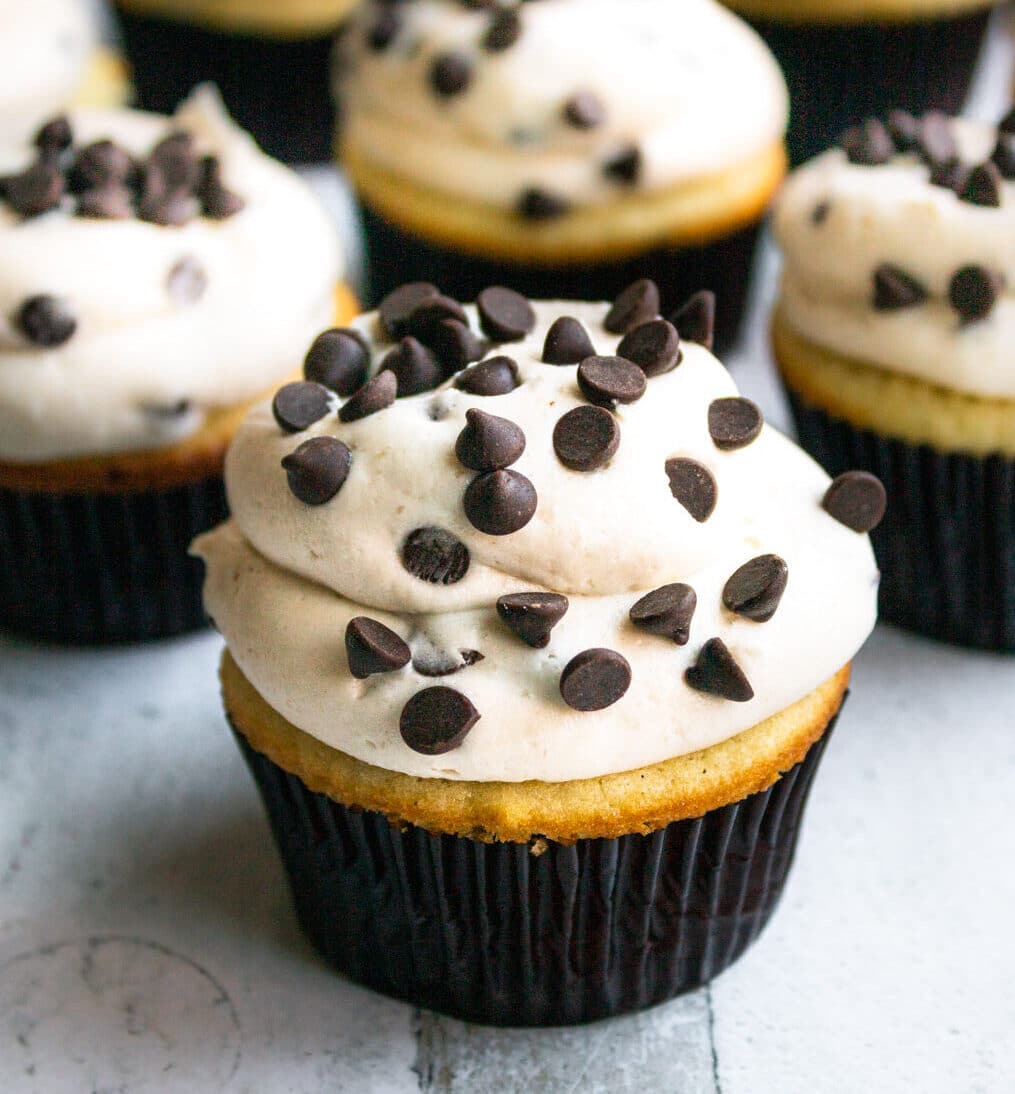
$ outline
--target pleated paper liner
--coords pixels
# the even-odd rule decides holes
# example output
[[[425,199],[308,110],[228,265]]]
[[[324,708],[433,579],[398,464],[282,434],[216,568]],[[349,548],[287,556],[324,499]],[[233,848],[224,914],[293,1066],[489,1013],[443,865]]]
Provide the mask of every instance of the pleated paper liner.
[[[872,539],[881,571],[880,618],[940,640],[980,648],[1015,651],[1015,459],[1001,455],[984,457],[938,451],[859,429],[789,394],[801,444],[832,475],[851,469],[867,470],[881,478],[888,493],[888,512]]]
[[[834,717],[820,741],[768,790],[695,819],[675,822],[653,834],[582,840],[571,846],[541,840],[533,844],[485,843],[451,835],[435,835],[415,826],[393,827],[383,814],[352,809],[307,789],[301,780],[251,748],[242,733],[235,734],[261,794],[287,871],[299,920],[312,944],[343,973],[362,984],[415,1005],[486,1025],[533,1026],[580,1024],[649,1007],[707,983],[736,960],[760,934],[778,902],[790,868],[807,795],[834,724]]]

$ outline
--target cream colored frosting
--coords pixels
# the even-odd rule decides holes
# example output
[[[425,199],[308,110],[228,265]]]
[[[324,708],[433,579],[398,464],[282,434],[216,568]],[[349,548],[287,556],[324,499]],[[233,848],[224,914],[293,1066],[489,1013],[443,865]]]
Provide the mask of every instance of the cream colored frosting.
[[[172,119],[127,110],[73,112],[71,120],[78,143],[109,137],[141,157],[172,127],[193,132],[201,151],[219,156],[224,183],[245,200],[245,209],[225,221],[198,217],[181,227],[162,227],[136,219],[117,221],[80,218],[64,208],[24,221],[0,203],[0,461],[29,462],[168,446],[197,430],[210,409],[240,405],[291,373],[313,335],[332,320],[334,285],[342,267],[334,229],[315,197],[296,175],[260,152],[251,139],[229,121],[212,91],[198,92]],[[79,321],[71,340],[50,350],[29,344],[11,322],[21,303],[39,293],[64,298]],[[181,302],[167,289],[169,273],[181,259],[193,260],[205,272],[206,290],[196,303]],[[159,414],[183,402],[189,405],[186,414]],[[0,167],[25,166],[24,148],[13,162]]]
[[[898,155],[889,164],[873,167],[851,164],[841,150],[832,149],[791,174],[775,209],[775,231],[785,257],[779,312],[802,337],[847,356],[971,395],[1015,399],[1015,180],[1003,181],[1001,207],[984,207],[960,200],[952,190],[930,184],[928,168],[914,155]],[[979,265],[1005,276],[1008,288],[986,319],[964,324],[948,302],[948,290],[953,274],[966,265]],[[918,306],[881,312],[872,307],[873,271],[884,262],[900,267],[928,289],[929,299]],[[990,157],[998,134],[992,126],[958,121],[954,125],[963,161],[972,166]],[[825,206],[824,218],[813,216],[817,207]]]
[[[390,47],[372,51],[364,41],[381,8],[369,4],[345,42],[351,55],[339,89],[345,112],[345,139],[369,162],[415,182],[464,199],[512,208],[526,188],[543,187],[576,203],[590,204],[616,197],[618,184],[604,176],[602,165],[632,144],[642,156],[641,187],[657,189],[728,169],[783,138],[787,119],[787,93],[780,71],[766,47],[748,26],[711,0],[553,0],[519,5],[522,28],[518,41],[503,52],[485,52],[479,44],[492,15],[443,0],[420,0],[395,7],[404,24]],[[460,51],[473,62],[473,81],[464,93],[444,100],[433,93],[428,77],[434,59],[448,50]],[[563,122],[564,104],[578,92],[592,92],[606,111],[602,125],[584,131]]]
[[[707,409],[714,399],[737,394],[734,381],[702,346],[685,344],[680,366],[649,381],[645,397],[616,411],[621,447],[607,466],[591,474],[567,470],[556,457],[550,438],[563,413],[584,403],[576,383],[576,367],[541,364],[542,342],[553,319],[565,313],[582,319],[599,353],[612,354],[620,340],[602,327],[605,305],[537,304],[538,324],[527,340],[493,349],[516,360],[522,385],[509,394],[484,399],[452,387],[398,400],[392,407],[349,425],[330,415],[300,435],[283,434],[266,404],[253,411],[239,431],[227,459],[226,479],[234,520],[198,540],[195,549],[207,564],[206,603],[239,666],[269,703],[302,730],[361,760],[412,775],[474,780],[571,780],[627,770],[693,751],[733,736],[797,701],[848,662],[875,625],[877,573],[868,538],[837,523],[820,507],[829,479],[803,452],[767,425],[752,444],[737,451],[719,451],[708,432]],[[473,406],[514,422],[525,431],[526,449],[513,468],[530,479],[540,497],[534,518],[521,531],[497,538],[478,532],[463,514],[462,495],[472,475],[455,458],[455,442]],[[457,663],[463,650],[479,650],[484,659],[451,675],[433,680],[413,667],[356,681],[348,670],[342,639],[349,619],[366,614],[399,633],[425,665],[437,652]],[[464,692],[481,716],[459,749],[428,758],[407,748],[399,733],[399,712],[413,693],[438,683]],[[308,507],[292,495],[279,461],[310,436],[339,436],[352,450],[352,469],[339,494],[325,506]],[[595,646],[619,651],[630,663],[634,680],[622,700],[598,713],[578,713],[559,696],[560,672],[575,654]],[[777,553],[789,564],[788,588],[772,620],[759,624],[731,614],[721,604],[722,587],[738,566],[763,553]],[[457,585],[431,585],[409,574],[398,553],[405,536],[422,525],[444,528],[468,546],[472,566]],[[699,599],[687,646],[638,630],[628,620],[629,609],[643,593],[670,582],[688,582]],[[525,645],[499,620],[494,603],[504,593],[543,589],[566,594],[571,606],[542,651]],[[705,641],[722,637],[755,688],[755,698],[740,705],[690,689],[682,677]],[[719,485],[713,516],[700,525],[672,498],[663,465],[672,456],[692,457],[709,468]],[[357,321],[362,332],[377,333],[373,316]]]

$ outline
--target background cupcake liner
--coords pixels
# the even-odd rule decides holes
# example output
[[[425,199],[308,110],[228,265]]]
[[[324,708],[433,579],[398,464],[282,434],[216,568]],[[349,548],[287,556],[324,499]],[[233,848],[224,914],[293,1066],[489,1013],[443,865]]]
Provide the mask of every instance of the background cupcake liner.
[[[503,284],[537,300],[610,300],[636,279],[647,276],[658,283],[662,296],[662,314],[666,318],[695,291],[711,288],[717,295],[715,338],[717,353],[724,353],[735,338],[743,314],[752,262],[759,231],[756,224],[705,245],[661,249],[619,260],[594,264],[550,266],[526,264],[482,257],[445,248],[392,224],[365,203],[362,207],[366,238],[369,306],[375,306],[391,290],[409,281],[427,280],[437,284],[442,292],[469,303],[488,285]]]
[[[1015,650],[1015,459],[1000,455],[985,457],[944,453],[859,429],[789,395],[802,446],[834,476],[848,469],[864,469],[880,477],[886,488],[889,502],[885,519],[871,536],[882,573],[879,610],[883,619],[948,642],[998,650]]]
[[[262,796],[286,868],[301,925],[317,949],[353,980],[416,1005],[485,1024],[528,1026],[583,1023],[651,1006],[708,982],[737,959],[761,932],[777,903],[791,865],[805,801],[835,718],[800,763],[768,790],[694,820],[678,821],[648,836],[582,840],[570,847],[548,841],[540,855],[527,845],[479,842],[450,835],[433,835],[417,827],[394,828],[382,814],[349,809],[317,793],[236,736]]]
[[[0,627],[34,638],[67,643],[104,643],[134,641],[169,636],[197,628],[205,622],[201,596],[203,565],[186,553],[193,538],[227,518],[225,491],[221,476],[168,490],[105,494],[61,494],[0,489]]]

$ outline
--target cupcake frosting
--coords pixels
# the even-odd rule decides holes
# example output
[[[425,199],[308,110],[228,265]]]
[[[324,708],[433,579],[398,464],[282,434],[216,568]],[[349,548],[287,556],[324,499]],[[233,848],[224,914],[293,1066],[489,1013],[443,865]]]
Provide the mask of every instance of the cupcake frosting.
[[[284,377],[306,342],[333,314],[333,293],[341,262],[332,227],[314,197],[297,176],[260,152],[250,138],[232,124],[212,91],[201,91],[170,118],[124,110],[73,112],[64,136],[59,121],[40,135],[41,157],[21,146],[0,167],[9,173],[0,203],[0,461],[29,462],[168,446],[197,431],[210,411],[250,400]]]
[[[931,115],[920,121],[897,112],[886,126],[874,121],[846,135],[843,145],[820,156],[792,174],[777,205],[774,227],[785,257],[779,316],[804,338],[849,357],[973,396],[1015,399],[1015,120],[1010,118],[999,127]]]
[[[547,215],[563,204],[601,204],[634,187],[655,190],[727,170],[782,139],[788,117],[785,84],[772,56],[750,28],[711,0],[556,0],[498,6],[435,0],[416,0],[404,4],[368,4],[344,42],[348,56],[340,90],[345,109],[345,139],[360,157],[399,176],[458,198]]]
[[[849,661],[875,624],[877,573],[868,538],[852,527],[822,469],[762,419],[711,354],[648,313],[632,319],[629,297],[616,305],[541,303],[528,312],[511,294],[494,294],[450,320],[446,302],[418,312],[415,330],[439,351],[389,337],[405,330],[373,314],[356,321],[374,379],[345,402],[314,384],[288,388],[250,414],[230,449],[225,476],[234,519],[196,544],[208,567],[206,602],[236,661],[263,697],[297,727],[361,761],[413,775],[478,781],[569,780],[625,771],[697,750],[739,733],[800,699]],[[484,362],[442,380],[452,368],[483,355]],[[448,327],[471,352],[448,351]]]

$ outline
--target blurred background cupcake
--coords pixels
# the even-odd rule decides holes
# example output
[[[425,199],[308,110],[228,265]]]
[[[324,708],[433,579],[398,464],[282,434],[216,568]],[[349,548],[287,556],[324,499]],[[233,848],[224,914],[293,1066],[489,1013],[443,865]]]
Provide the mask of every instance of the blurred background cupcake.
[[[343,40],[338,93],[343,121],[340,155],[360,198],[366,223],[370,298],[375,302],[402,282],[429,280],[460,300],[471,300],[486,285],[502,282],[537,298],[610,299],[637,277],[652,277],[661,288],[664,315],[697,289],[713,289],[718,295],[717,337],[723,346],[737,327],[759,222],[784,173],[785,84],[771,55],[751,29],[711,0],[545,0],[539,4],[475,5],[439,0],[368,4]]]

